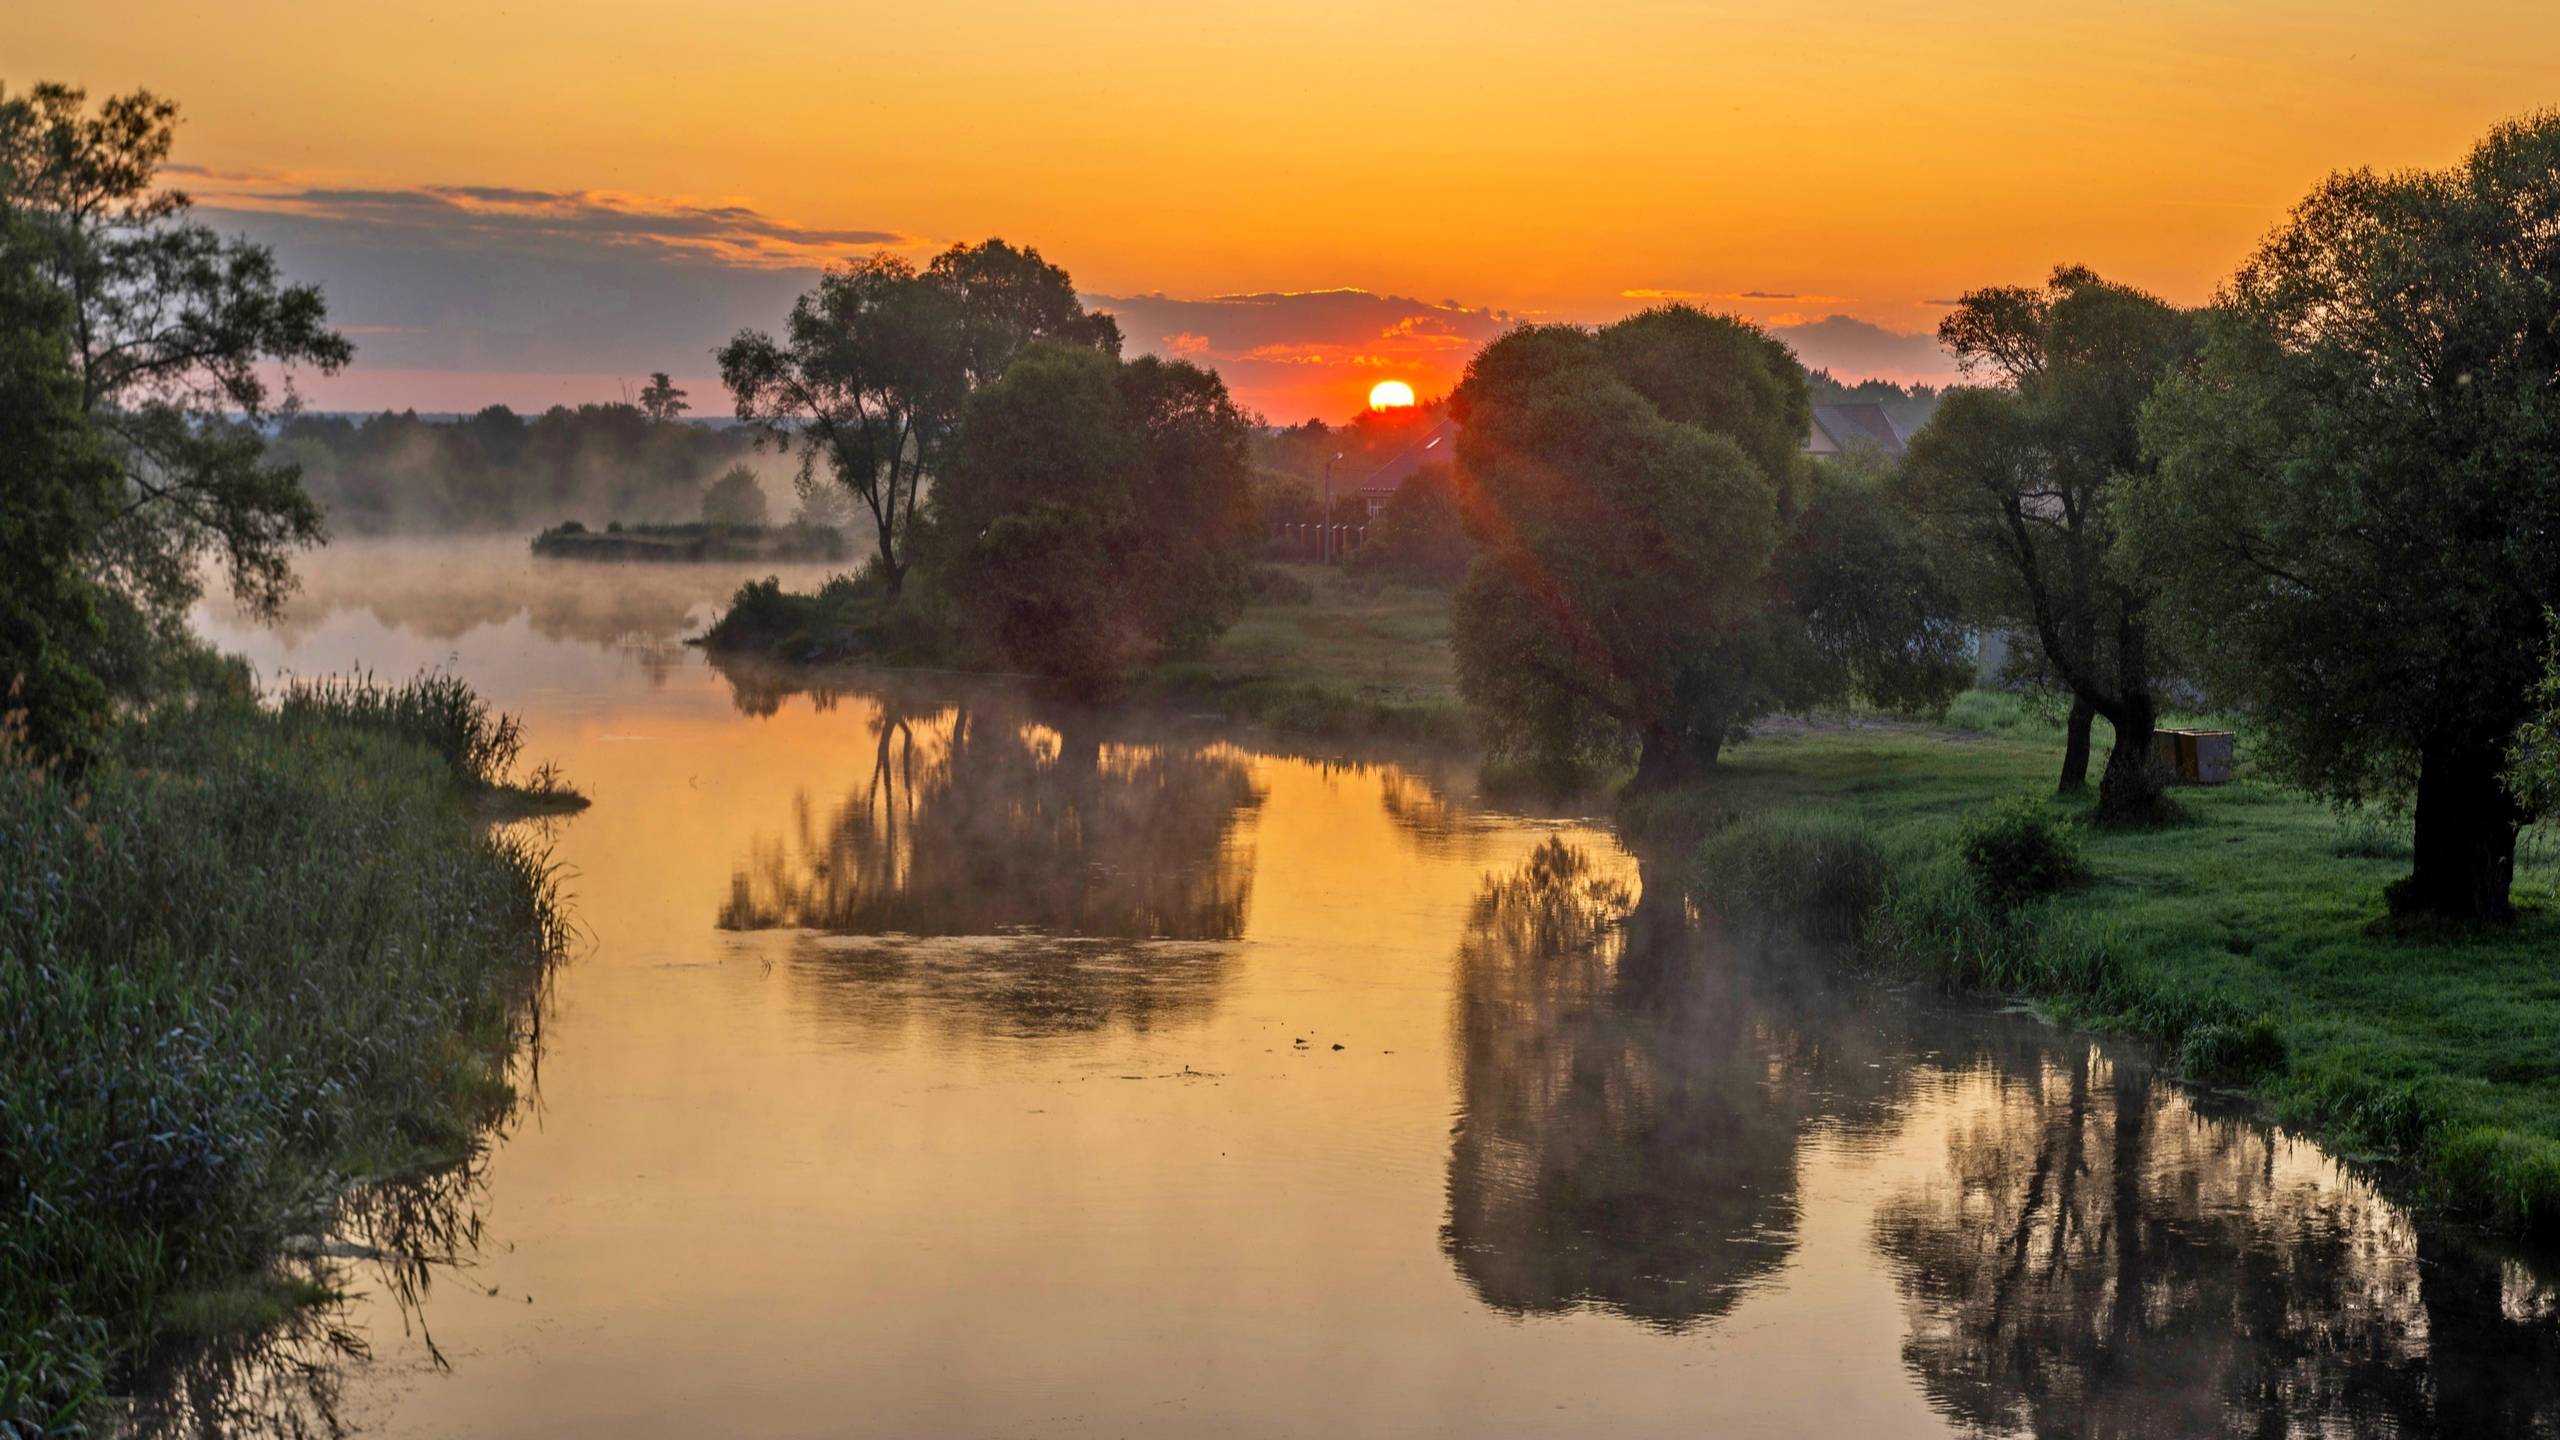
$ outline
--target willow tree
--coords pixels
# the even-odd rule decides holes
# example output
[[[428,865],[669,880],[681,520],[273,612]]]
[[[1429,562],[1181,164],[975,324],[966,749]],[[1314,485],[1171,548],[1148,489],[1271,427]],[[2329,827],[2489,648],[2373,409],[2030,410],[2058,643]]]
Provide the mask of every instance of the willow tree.
[[[1456,602],[1455,642],[1462,690],[1497,751],[1547,769],[1583,769],[1634,754],[1639,788],[1698,777],[1757,717],[1859,690],[1900,699],[1945,690],[1955,675],[1952,629],[1908,600],[1931,589],[1898,575],[1852,573],[1871,563],[1897,568],[1916,557],[1879,534],[1873,493],[1808,473],[1800,446],[1811,416],[1801,369],[1785,345],[1739,320],[1672,305],[1593,331],[1565,325],[1522,328],[1480,351],[1453,397],[1463,500],[1479,552]]]
[[[2395,913],[2490,920],[2508,918],[2518,828],[2529,816],[2506,771],[2543,676],[2546,611],[2560,601],[2560,203],[2560,113],[2497,128],[2460,165],[2440,171],[2335,174],[2302,203],[2224,288],[2198,365],[2162,390],[2143,416],[2143,438],[2160,460],[2159,482],[2125,506],[2132,563],[2152,575],[2198,671],[2222,694],[2249,705],[2264,734],[2261,757],[2299,783],[2343,802],[2414,799],[2414,867],[2388,894]]]
[[[1914,442],[1906,466],[1907,484],[1955,574],[1966,578],[1976,614],[2015,626],[2031,641],[2043,670],[2070,695],[2072,706],[2058,788],[2067,794],[2085,788],[2093,717],[2107,719],[2115,739],[2100,785],[2098,814],[2117,823],[2150,821],[2163,814],[2162,777],[2153,756],[2162,657],[2153,621],[2154,587],[2149,576],[2114,563],[2119,540],[2108,497],[2143,482],[2149,469],[2137,429],[2141,407],[2170,369],[2193,349],[2193,317],[2139,290],[2106,282],[2082,267],[2062,267],[2041,288],[1997,287],[1969,292],[1941,326],[1940,337],[1965,369],[1999,383],[1951,392]]]

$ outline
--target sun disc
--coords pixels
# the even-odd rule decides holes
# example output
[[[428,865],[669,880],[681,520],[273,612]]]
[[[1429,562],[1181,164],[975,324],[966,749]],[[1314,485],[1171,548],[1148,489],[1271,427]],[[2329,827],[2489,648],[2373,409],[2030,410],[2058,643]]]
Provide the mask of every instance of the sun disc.
[[[1369,393],[1368,402],[1371,409],[1378,410],[1413,406],[1416,402],[1415,394],[1410,384],[1400,380],[1385,380],[1377,383]]]

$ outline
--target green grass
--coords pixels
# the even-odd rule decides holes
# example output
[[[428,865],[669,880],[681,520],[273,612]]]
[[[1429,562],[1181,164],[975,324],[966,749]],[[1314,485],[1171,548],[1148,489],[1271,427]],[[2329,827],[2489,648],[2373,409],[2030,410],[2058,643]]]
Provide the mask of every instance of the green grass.
[[[76,783],[14,763],[0,764],[0,1433],[46,1434],[90,1423],[152,1334],[263,1323],[308,1295],[264,1271],[279,1239],[327,1207],[349,1176],[386,1174],[465,1155],[512,1098],[505,1073],[564,934],[548,862],[532,842],[485,825],[478,797],[512,725],[454,686],[431,694],[343,686],[310,690],[280,713],[235,695],[169,702],[110,738],[106,756]],[[444,744],[412,733],[429,719]]]
[[[1283,730],[1329,737],[1364,735],[1443,742],[1464,740],[1470,731],[1457,692],[1448,592],[1346,575],[1339,569],[1313,565],[1280,565],[1267,568],[1303,583],[1311,598],[1251,605],[1204,659],[1163,664],[1138,677],[1137,692],[1151,701],[1206,710]]]
[[[2006,908],[1987,903],[1959,853],[1965,819],[2022,794],[2066,821],[2083,817],[2086,805],[2048,798],[2060,752],[2058,731],[2022,715],[2014,725],[1967,731],[1873,725],[1785,730],[1734,748],[1713,785],[1675,801],[1711,816],[1699,868],[1708,900],[1738,914],[1857,935],[1864,954],[1954,986],[2033,996],[2061,1019],[2152,1037],[2190,1076],[2246,1086],[2282,1121],[2312,1130],[2346,1154],[2406,1159],[2440,1198],[2544,1235],[2560,1232],[2560,909],[2552,844],[2532,836],[2516,887],[2524,918],[2511,928],[2411,934],[2379,926],[2383,888],[2407,869],[2406,828],[2381,816],[2350,817],[2247,773],[2244,727],[2242,777],[2228,786],[2177,790],[2185,822],[2149,833],[2078,829],[2089,884]],[[1856,888],[1786,873],[1810,858],[1835,874],[1873,865],[1885,878]],[[1997,699],[1958,705],[1972,719],[2004,712]]]

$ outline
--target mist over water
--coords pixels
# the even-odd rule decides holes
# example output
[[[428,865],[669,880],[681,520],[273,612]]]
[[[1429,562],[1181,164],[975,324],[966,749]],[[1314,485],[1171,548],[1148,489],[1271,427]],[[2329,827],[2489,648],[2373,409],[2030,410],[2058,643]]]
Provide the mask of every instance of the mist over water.
[[[1525,813],[1486,802],[1462,763],[1423,755],[1324,756],[1165,717],[1063,710],[1009,689],[943,677],[718,670],[682,644],[748,571],[544,562],[500,541],[333,545],[278,628],[252,629],[210,604],[198,623],[268,673],[451,668],[525,718],[528,758],[556,760],[596,804],[549,829],[585,938],[546,1010],[537,1089],[479,1164],[435,1185],[359,1192],[358,1207],[405,1197],[337,1269],[355,1298],[264,1353],[200,1357],[183,1394],[218,1434],[329,1412],[382,1435],[1448,1434],[2548,1434],[2560,1427],[2560,1293],[2546,1270],[2409,1210],[2320,1150],[2155,1078],[2137,1050],[1841,974],[1825,960],[1737,946],[1699,926],[1695,901],[1585,813]]]

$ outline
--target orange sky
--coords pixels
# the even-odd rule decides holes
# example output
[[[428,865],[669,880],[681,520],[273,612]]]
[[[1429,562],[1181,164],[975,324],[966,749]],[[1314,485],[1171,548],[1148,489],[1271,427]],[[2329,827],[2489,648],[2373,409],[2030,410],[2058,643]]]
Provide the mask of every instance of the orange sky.
[[[743,20],[702,4],[204,5],[135,0],[109,8],[15,5],[0,19],[1,78],[158,88],[186,106],[180,156],[209,207],[286,215],[269,238],[324,282],[361,348],[360,370],[316,398],[441,404],[478,386],[516,402],[600,397],[642,365],[705,375],[699,348],[742,324],[773,324],[794,284],[751,274],[888,241],[921,249],[995,233],[1038,246],[1097,297],[1265,296],[1250,344],[1207,329],[1130,330],[1133,342],[1208,359],[1277,419],[1347,410],[1386,371],[1440,390],[1473,342],[1517,316],[1606,319],[1655,294],[1683,294],[1781,326],[1847,315],[1889,334],[1835,326],[1798,344],[1839,368],[1918,374],[1938,362],[1889,335],[1927,332],[1945,299],[1974,284],[2032,279],[2063,259],[2197,301],[2309,184],[2334,167],[2445,163],[2493,120],[2560,99],[2560,5],[2449,0],[2433,4],[1846,4],[1818,18],[1763,4],[1196,4],[761,5]],[[1272,297],[1345,288],[1412,299],[1372,333],[1268,335],[1297,308]],[[378,261],[392,234],[456,267],[407,280]],[[571,242],[623,251],[602,277],[581,266]],[[380,198],[431,192],[420,223]],[[523,260],[492,280],[493,250]]]

